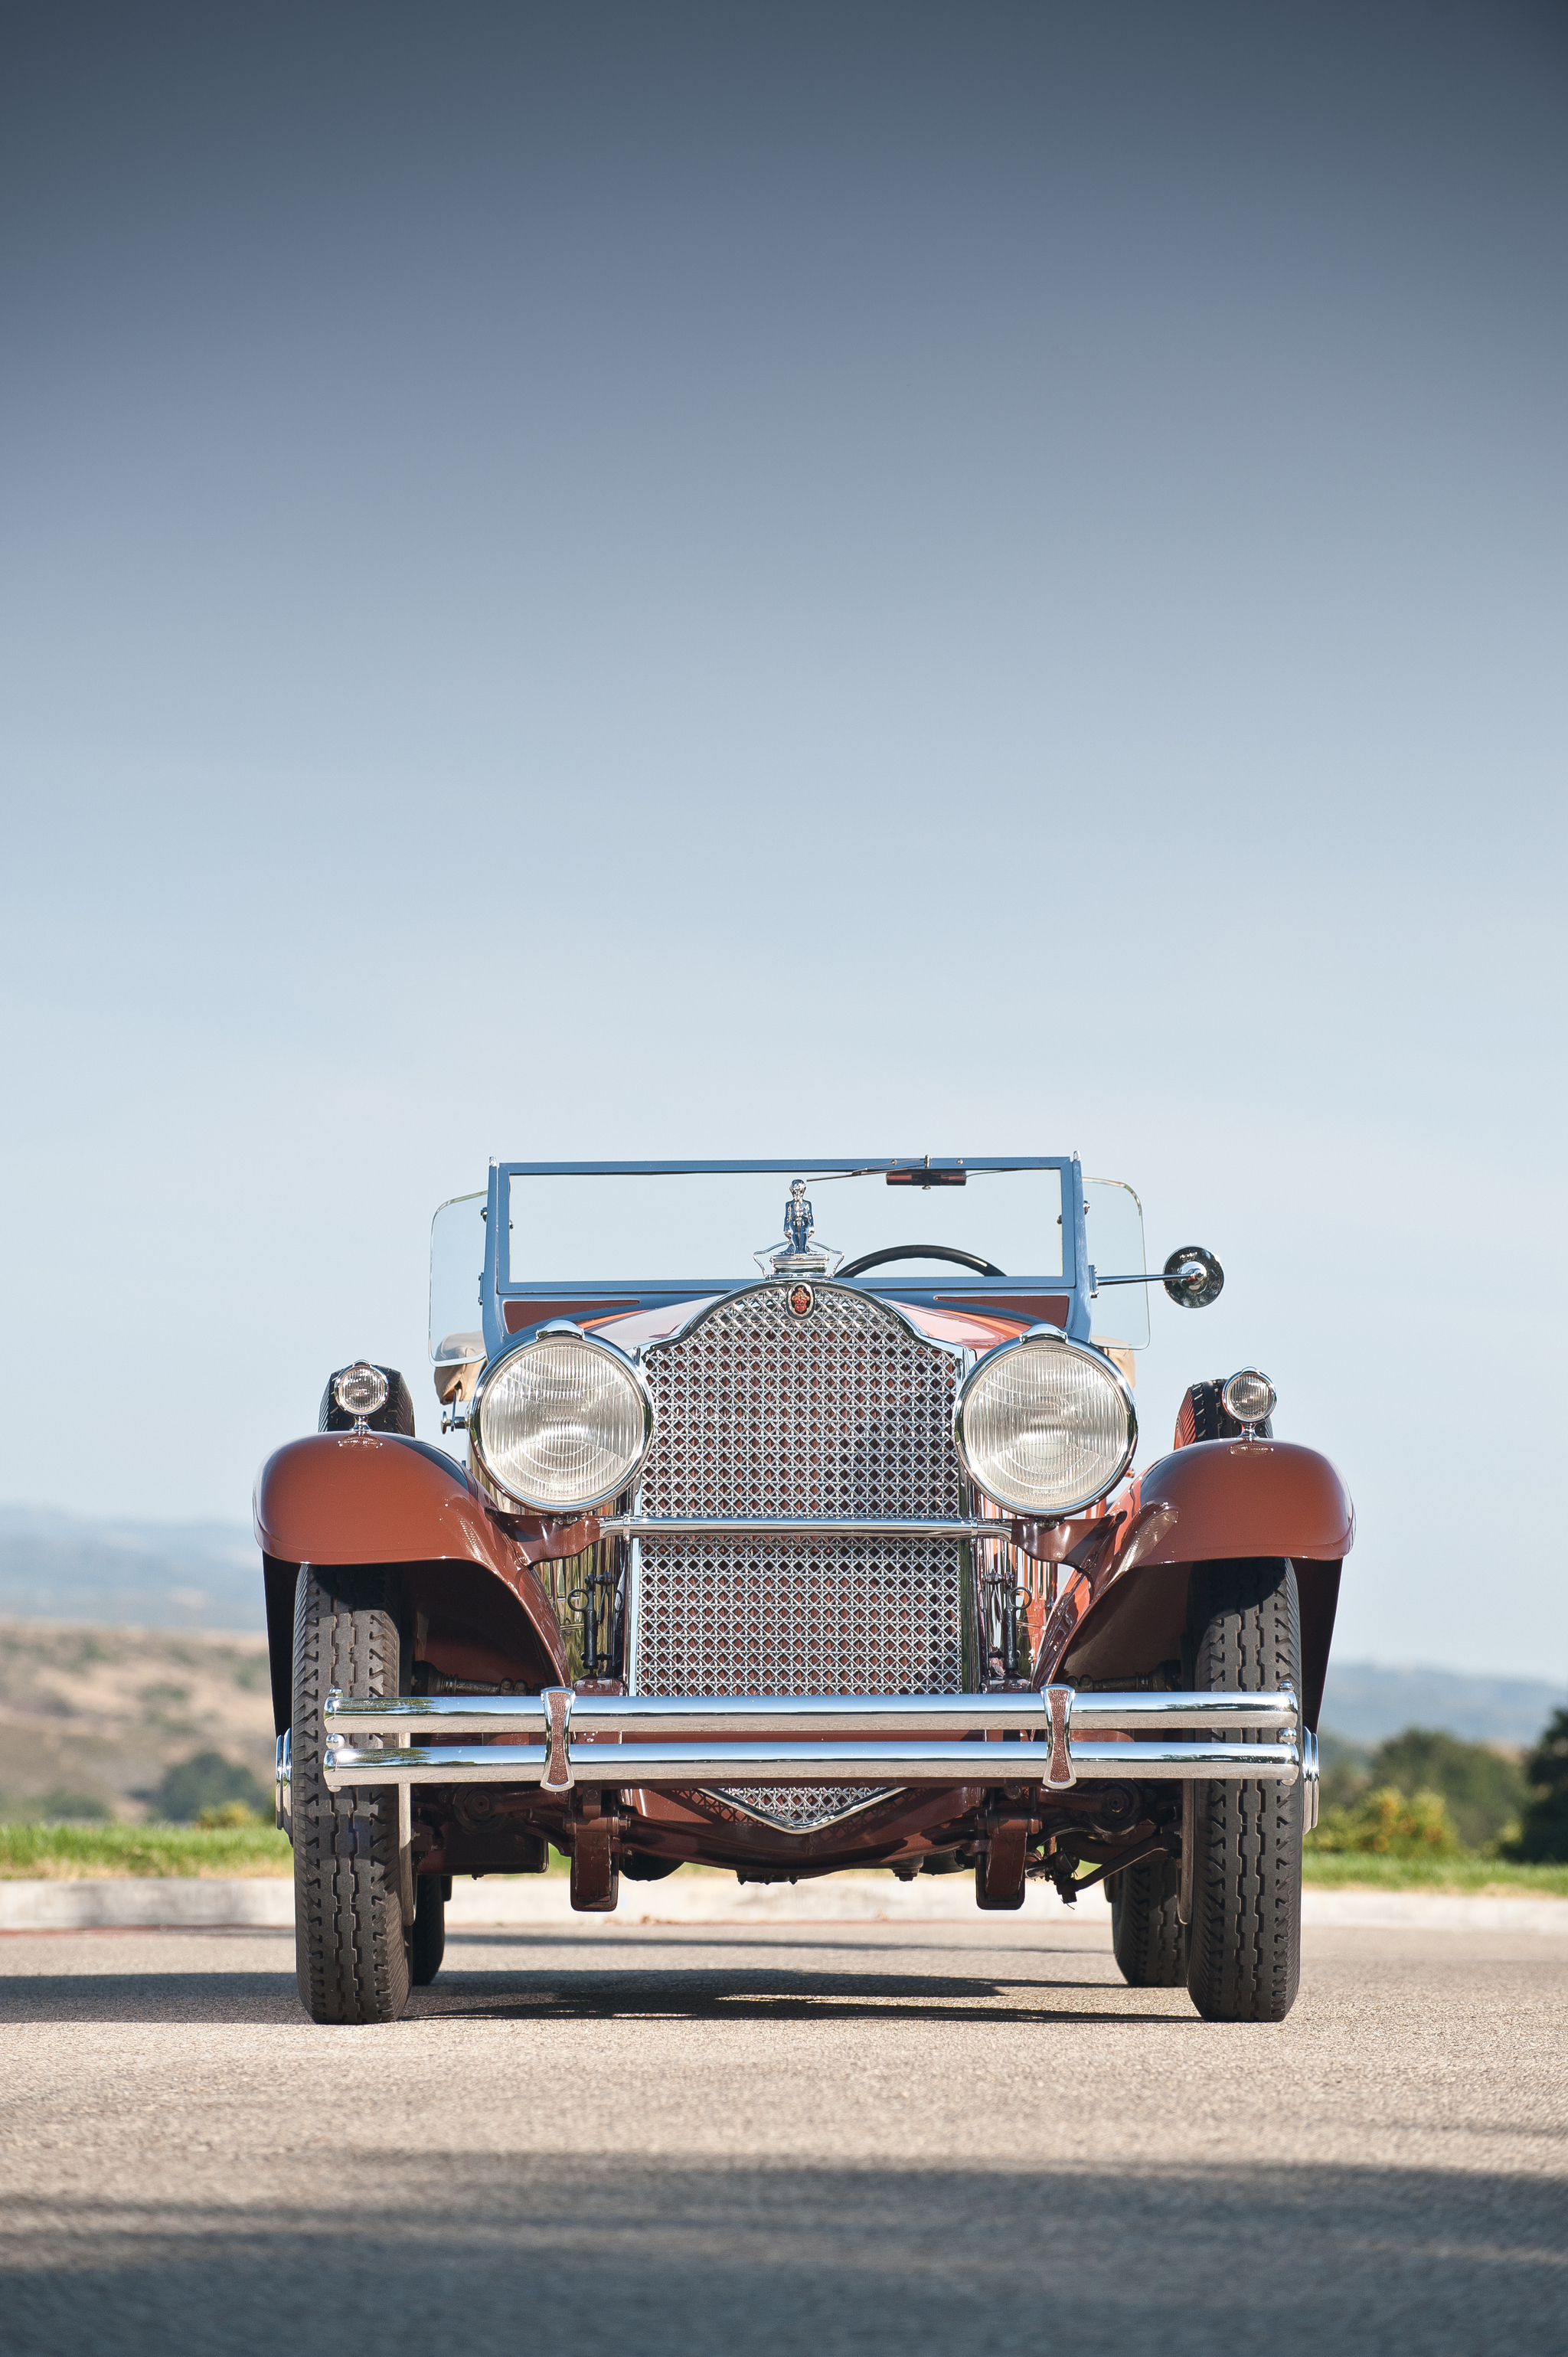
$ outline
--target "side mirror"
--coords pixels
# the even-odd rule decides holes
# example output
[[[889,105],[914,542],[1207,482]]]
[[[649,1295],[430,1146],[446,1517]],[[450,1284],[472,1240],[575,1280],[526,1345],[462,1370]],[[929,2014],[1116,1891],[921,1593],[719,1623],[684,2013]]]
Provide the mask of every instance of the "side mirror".
[[[1178,1306],[1194,1309],[1209,1306],[1220,1294],[1225,1281],[1223,1270],[1216,1256],[1204,1247],[1180,1247],[1166,1259],[1163,1273],[1164,1286],[1168,1297]]]

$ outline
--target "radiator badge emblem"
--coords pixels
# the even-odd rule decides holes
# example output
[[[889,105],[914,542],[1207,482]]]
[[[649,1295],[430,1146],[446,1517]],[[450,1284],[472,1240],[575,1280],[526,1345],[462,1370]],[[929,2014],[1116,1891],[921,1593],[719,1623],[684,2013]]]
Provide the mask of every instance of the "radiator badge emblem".
[[[787,1297],[789,1309],[794,1316],[803,1318],[811,1313],[814,1305],[814,1292],[811,1286],[803,1283],[795,1285],[789,1291]]]

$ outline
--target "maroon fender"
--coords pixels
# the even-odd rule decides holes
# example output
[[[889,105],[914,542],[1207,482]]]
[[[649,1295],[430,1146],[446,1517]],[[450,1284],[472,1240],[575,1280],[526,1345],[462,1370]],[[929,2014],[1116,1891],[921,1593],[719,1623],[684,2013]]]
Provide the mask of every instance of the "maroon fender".
[[[1174,1518],[1138,1554],[1138,1561],[1151,1564],[1268,1555],[1340,1560],[1355,1539],[1352,1501],[1329,1460],[1311,1448],[1283,1442],[1223,1440],[1194,1443],[1155,1462],[1133,1488],[1133,1513],[1159,1507]]]
[[[1033,1674],[1036,1685],[1047,1684],[1065,1663],[1068,1675],[1142,1674],[1178,1650],[1187,1609],[1187,1567],[1197,1561],[1287,1556],[1295,1563],[1302,1613],[1304,1698],[1308,1724],[1316,1726],[1336,1608],[1341,1560],[1354,1541],[1354,1515],[1350,1501],[1333,1466],[1316,1451],[1284,1442],[1222,1440],[1192,1444],[1155,1462],[1063,1560],[1066,1577],[1042,1632]]]
[[[323,1434],[287,1444],[268,1459],[258,1475],[253,1501],[254,1532],[269,1566],[460,1563],[473,1565],[494,1576],[525,1614],[542,1655],[564,1675],[565,1662],[559,1629],[549,1598],[531,1565],[531,1548],[510,1537],[463,1468],[440,1451],[400,1435]],[[536,1552],[556,1552],[561,1541]]]

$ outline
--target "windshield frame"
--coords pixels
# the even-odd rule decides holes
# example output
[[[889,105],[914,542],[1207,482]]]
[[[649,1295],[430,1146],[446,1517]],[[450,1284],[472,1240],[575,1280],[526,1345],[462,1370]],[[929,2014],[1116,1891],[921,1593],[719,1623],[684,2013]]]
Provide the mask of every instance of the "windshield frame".
[[[842,1282],[885,1297],[934,1305],[942,1300],[1003,1304],[1010,1298],[1049,1298],[1066,1305],[1069,1333],[1089,1335],[1082,1175],[1078,1157],[1055,1155],[938,1157],[934,1156],[724,1159],[684,1157],[642,1161],[492,1161],[489,1169],[482,1299],[486,1348],[492,1356],[536,1321],[518,1317],[521,1306],[537,1302],[541,1318],[593,1316],[726,1294],[751,1281],[736,1273],[679,1280],[589,1273],[578,1280],[513,1278],[510,1261],[510,1190],[512,1178],[713,1175],[798,1177],[830,1183],[835,1177],[911,1169],[982,1171],[1056,1170],[1061,1175],[1063,1214],[1061,1273],[987,1277],[954,1266],[950,1279],[900,1282],[897,1263]]]

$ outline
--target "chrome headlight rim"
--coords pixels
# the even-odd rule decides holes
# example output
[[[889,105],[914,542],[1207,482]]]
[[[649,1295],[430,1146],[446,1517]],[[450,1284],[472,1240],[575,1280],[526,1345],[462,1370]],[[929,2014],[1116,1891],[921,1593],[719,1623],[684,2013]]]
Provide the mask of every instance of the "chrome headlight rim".
[[[1038,1326],[983,1353],[960,1386],[953,1411],[954,1448],[966,1477],[983,1495],[1019,1519],[1049,1524],[1065,1520],[1105,1498],[1125,1476],[1136,1452],[1138,1427],[1135,1404],[1131,1385],[1107,1353],[1092,1345],[1073,1340],[1056,1327]],[[1046,1509],[1001,1495],[980,1475],[966,1441],[964,1416],[979,1380],[1013,1353],[1037,1349],[1058,1350],[1090,1365],[1098,1377],[1107,1379],[1120,1396],[1126,1415],[1127,1436],[1124,1449],[1110,1474],[1069,1501]]]
[[[1278,1404],[1278,1393],[1271,1379],[1255,1364],[1249,1362],[1223,1381],[1220,1387],[1221,1404],[1226,1413],[1245,1429],[1251,1429],[1269,1422]],[[1261,1403],[1255,1401],[1250,1413],[1233,1396],[1233,1391],[1248,1383],[1259,1384],[1267,1397]]]
[[[390,1386],[385,1371],[372,1362],[360,1359],[337,1372],[331,1380],[332,1403],[340,1413],[362,1420],[380,1413],[386,1407],[390,1395]],[[345,1397],[345,1386],[359,1391],[359,1397]]]
[[[473,1455],[487,1482],[500,1495],[530,1512],[567,1523],[613,1500],[635,1481],[648,1455],[655,1420],[654,1401],[643,1372],[628,1353],[607,1340],[558,1320],[551,1329],[518,1339],[485,1367],[475,1391],[468,1428]],[[505,1372],[530,1352],[566,1340],[609,1361],[629,1382],[641,1409],[642,1431],[636,1457],[612,1484],[570,1505],[528,1494],[498,1469],[484,1448],[484,1406],[487,1394]]]

